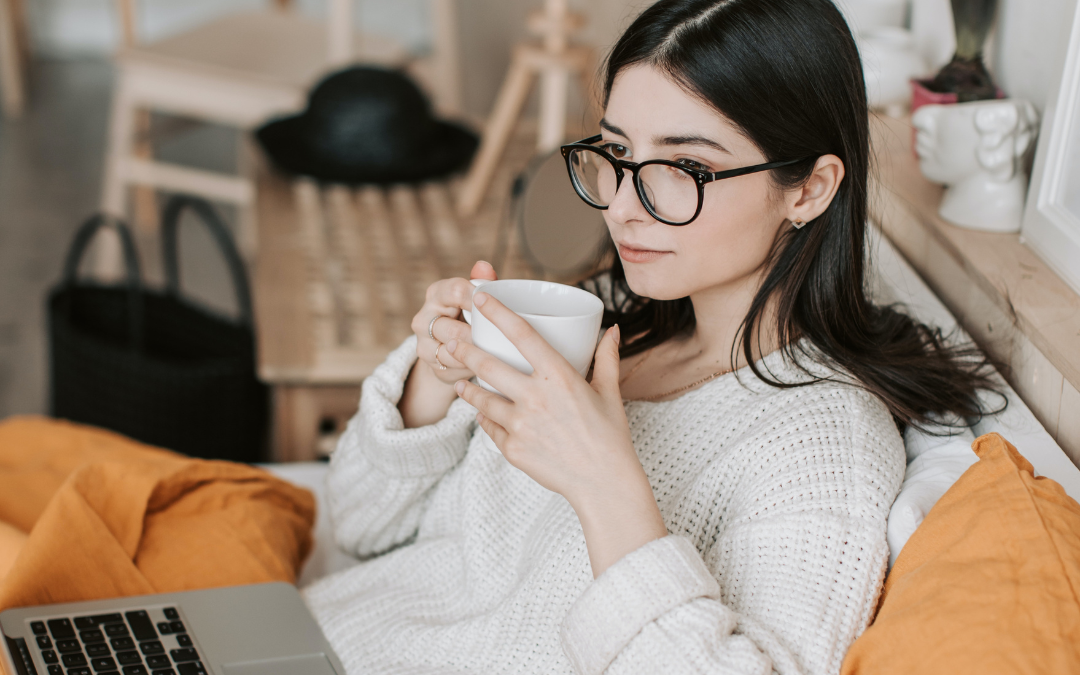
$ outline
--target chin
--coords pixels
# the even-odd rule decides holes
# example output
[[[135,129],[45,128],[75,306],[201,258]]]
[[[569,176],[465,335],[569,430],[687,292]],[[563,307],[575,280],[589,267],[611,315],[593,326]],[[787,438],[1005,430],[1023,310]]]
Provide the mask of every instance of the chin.
[[[679,284],[675,274],[664,274],[663,270],[651,270],[647,272],[635,269],[635,265],[623,262],[624,272],[628,286],[633,293],[644,298],[663,301],[680,299],[688,296],[693,291]]]

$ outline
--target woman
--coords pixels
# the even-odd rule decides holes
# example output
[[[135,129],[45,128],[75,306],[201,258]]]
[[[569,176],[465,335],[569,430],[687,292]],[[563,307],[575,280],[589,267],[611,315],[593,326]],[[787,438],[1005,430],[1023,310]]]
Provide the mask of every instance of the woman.
[[[936,334],[894,310],[872,306],[864,294],[864,246],[869,152],[867,110],[859,58],[848,28],[830,0],[663,0],[645,11],[616,43],[608,63],[601,137],[564,148],[578,195],[603,211],[618,258],[591,286],[609,303],[609,328],[598,346],[591,381],[583,379],[520,318],[480,291],[474,306],[501,328],[536,368],[525,377],[469,344],[469,327],[457,319],[473,288],[466,279],[434,283],[412,324],[415,333],[364,383],[361,406],[332,459],[329,489],[338,542],[366,562],[308,588],[307,600],[350,672],[469,673],[836,673],[846,650],[871,619],[887,562],[886,516],[904,475],[904,451],[897,425],[925,423],[934,414],[976,415],[975,388],[985,383],[974,364],[943,346]],[[503,400],[465,381],[476,374],[508,396]],[[501,455],[480,444],[477,425],[493,437]],[[490,266],[478,262],[473,277],[495,278]]]

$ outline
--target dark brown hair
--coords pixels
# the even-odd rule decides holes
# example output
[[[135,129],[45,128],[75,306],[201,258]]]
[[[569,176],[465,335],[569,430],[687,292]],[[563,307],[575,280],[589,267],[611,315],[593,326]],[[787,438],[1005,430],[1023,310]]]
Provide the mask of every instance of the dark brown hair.
[[[761,372],[752,355],[768,301],[775,299],[777,310],[776,336],[791,361],[823,357],[832,367],[855,376],[859,385],[882,399],[901,428],[907,425],[927,426],[931,414],[954,413],[969,419],[982,415],[976,394],[979,388],[993,388],[986,359],[973,345],[955,346],[937,330],[917,322],[895,306],[875,306],[866,293],[866,236],[870,158],[868,109],[860,57],[845,20],[830,0],[661,0],[644,11],[619,39],[608,58],[603,92],[605,105],[617,73],[639,63],[656,67],[687,91],[719,111],[762,151],[768,163],[806,156],[805,161],[770,172],[775,185],[782,190],[801,186],[812,174],[816,158],[831,153],[844,161],[845,177],[827,211],[800,229],[786,228],[774,246],[767,273],[742,324],[741,351],[756,377],[774,386],[786,388],[806,384],[782,382]],[[658,301],[633,294],[617,254],[609,271],[611,281],[605,325],[618,323],[623,333],[622,357],[630,356],[694,330],[695,318],[690,298]],[[807,354],[799,338],[804,338],[816,355]],[[733,361],[739,344],[732,345]]]

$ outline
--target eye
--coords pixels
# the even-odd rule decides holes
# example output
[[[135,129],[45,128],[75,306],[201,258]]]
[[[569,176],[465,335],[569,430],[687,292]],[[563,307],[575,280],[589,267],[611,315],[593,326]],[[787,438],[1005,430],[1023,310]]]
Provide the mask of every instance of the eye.
[[[712,172],[711,168],[697,161],[683,158],[675,161],[693,170],[705,172]]]
[[[615,143],[607,143],[600,146],[603,150],[607,152],[617,159],[625,159],[631,156],[630,150],[625,146]]]

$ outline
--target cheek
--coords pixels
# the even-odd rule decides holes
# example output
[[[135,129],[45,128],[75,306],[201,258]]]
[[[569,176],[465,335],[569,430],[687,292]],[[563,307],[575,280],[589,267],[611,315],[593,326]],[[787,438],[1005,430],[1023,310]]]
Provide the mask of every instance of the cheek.
[[[740,279],[758,270],[767,259],[783,217],[780,204],[773,193],[766,179],[707,188],[701,215],[687,230],[680,252],[681,264],[695,271],[694,276],[710,285],[719,285]]]
[[[744,180],[737,183],[707,187],[701,213],[693,223],[682,227],[672,227],[653,222],[646,229],[657,227],[670,228],[662,238],[650,237],[647,241],[657,243],[662,240],[675,253],[659,263],[643,265],[624,264],[628,284],[634,292],[645,297],[665,300],[685,297],[705,289],[739,282],[754,274],[765,263],[784,218],[782,211],[783,205],[776,197],[766,177],[755,177],[759,180]],[[634,227],[625,227],[606,218],[610,233],[616,235]],[[639,231],[639,241],[649,233]]]

